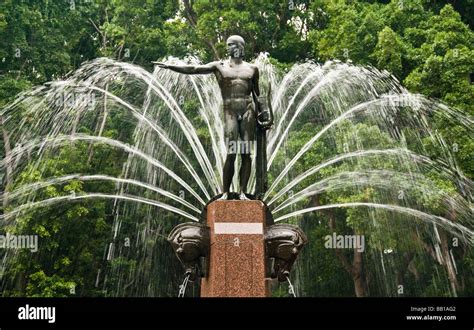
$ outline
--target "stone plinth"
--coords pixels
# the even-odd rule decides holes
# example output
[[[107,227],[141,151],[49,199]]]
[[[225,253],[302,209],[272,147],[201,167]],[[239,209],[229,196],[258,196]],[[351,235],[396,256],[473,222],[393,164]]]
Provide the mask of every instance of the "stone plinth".
[[[246,201],[232,200],[222,201],[218,200],[208,205],[207,210],[207,223],[210,228],[210,248],[209,271],[208,277],[201,280],[201,297],[264,297],[269,295],[269,290],[265,278],[265,248],[264,244],[265,206],[261,201]]]

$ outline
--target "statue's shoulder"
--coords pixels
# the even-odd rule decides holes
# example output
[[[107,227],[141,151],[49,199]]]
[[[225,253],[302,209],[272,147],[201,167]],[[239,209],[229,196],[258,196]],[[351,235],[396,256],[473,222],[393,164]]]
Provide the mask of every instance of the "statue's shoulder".
[[[254,73],[258,73],[259,71],[259,70],[258,66],[254,64],[248,63],[251,68],[253,69]]]
[[[255,64],[247,62],[245,62],[247,66],[255,70],[258,70],[258,66]]]
[[[227,61],[223,60],[217,60],[219,61],[214,61],[207,64],[207,65],[212,67],[218,72],[220,72],[222,68],[224,68],[225,65]]]

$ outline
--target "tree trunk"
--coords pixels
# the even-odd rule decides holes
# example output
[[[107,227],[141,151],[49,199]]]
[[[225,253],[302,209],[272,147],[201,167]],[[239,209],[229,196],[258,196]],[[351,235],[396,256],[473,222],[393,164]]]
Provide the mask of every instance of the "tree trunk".
[[[449,248],[448,237],[447,232],[442,229],[438,229],[439,234],[441,241],[440,247],[443,258],[443,265],[447,271],[448,277],[454,296],[456,296],[459,289],[459,285],[456,274],[456,269],[452,260],[451,253]]]
[[[412,260],[415,255],[413,252],[408,252],[403,259],[402,263],[399,266],[397,270],[397,285],[404,285],[405,283],[405,276],[407,272]]]
[[[363,253],[354,248],[354,256],[352,270],[352,276],[354,284],[356,297],[364,297],[368,296],[367,284],[366,283],[364,266],[362,254]]]
[[[359,276],[355,277],[353,277],[354,284],[356,297],[366,297],[367,295],[367,291],[365,281],[363,277]]]
[[[26,290],[27,282],[26,273],[25,271],[21,271],[17,276],[16,286],[15,291],[19,293],[20,296],[26,296]]]
[[[192,4],[189,0],[183,0],[184,10],[184,16],[191,26],[195,29],[197,28],[197,21],[198,19],[196,14],[193,9]],[[202,40],[210,47],[213,53],[214,57],[215,60],[219,60],[220,56],[218,51],[214,44],[213,40],[206,39]]]
[[[364,270],[364,266],[362,254],[363,253],[354,248],[353,260],[351,264],[345,255],[340,249],[336,248],[335,251],[336,256],[339,260],[346,271],[351,275],[354,285],[355,293],[356,297],[364,297],[368,296],[368,292],[367,283]],[[334,212],[332,210],[328,210],[327,213],[329,217],[329,227],[332,231],[336,229]]]

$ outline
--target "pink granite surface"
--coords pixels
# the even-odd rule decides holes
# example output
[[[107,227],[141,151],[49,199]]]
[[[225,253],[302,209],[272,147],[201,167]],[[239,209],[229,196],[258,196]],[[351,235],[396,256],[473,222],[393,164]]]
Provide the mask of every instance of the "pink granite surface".
[[[259,201],[243,201],[231,200],[229,201],[216,201],[208,205],[208,225],[211,229],[211,244],[209,276],[201,281],[201,297],[265,297],[269,295],[269,287],[265,278],[265,262],[264,239],[263,234],[215,234],[215,223],[261,223],[264,229],[265,221],[265,205]]]

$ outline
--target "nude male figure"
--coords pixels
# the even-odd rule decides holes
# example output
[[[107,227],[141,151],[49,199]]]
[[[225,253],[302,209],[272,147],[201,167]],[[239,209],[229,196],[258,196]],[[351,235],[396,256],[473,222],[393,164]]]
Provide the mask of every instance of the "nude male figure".
[[[223,195],[220,199],[227,199],[234,174],[234,165],[236,158],[236,153],[231,151],[229,144],[238,145],[239,139],[246,148],[245,152],[241,152],[242,164],[240,170],[240,199],[244,200],[248,199],[245,195],[251,171],[251,161],[250,146],[254,142],[257,122],[257,112],[253,104],[253,98],[257,102],[260,95],[259,84],[259,72],[257,66],[243,61],[245,41],[242,37],[235,35],[227,38],[227,50],[230,57],[224,61],[217,61],[202,65],[170,65],[159,62],[155,63],[161,67],[185,74],[214,74],[219,84],[223,101],[225,138],[227,146],[227,154],[223,170]],[[264,121],[259,121],[260,125],[271,125],[270,114],[266,113],[258,118]]]

